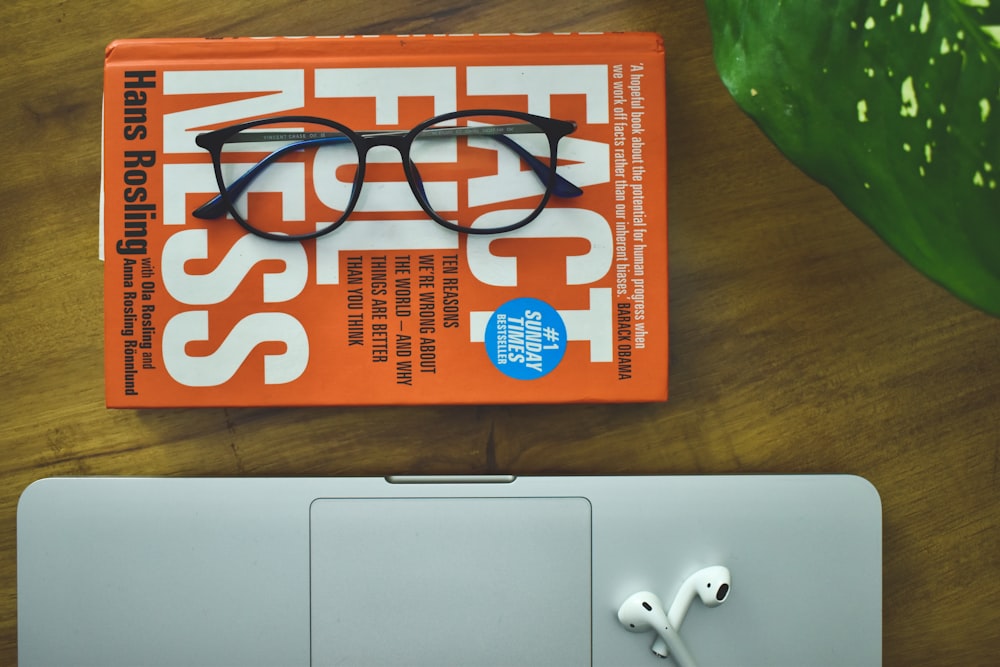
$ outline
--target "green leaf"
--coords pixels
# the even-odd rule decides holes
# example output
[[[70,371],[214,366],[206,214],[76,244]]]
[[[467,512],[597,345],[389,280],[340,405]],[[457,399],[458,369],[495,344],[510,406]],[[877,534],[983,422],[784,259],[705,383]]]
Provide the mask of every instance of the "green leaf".
[[[843,202],[914,266],[965,300],[1000,317],[1000,0],[823,0],[706,0],[713,35],[715,60],[723,82],[742,109],[752,117],[785,155],[812,177],[829,187]]]

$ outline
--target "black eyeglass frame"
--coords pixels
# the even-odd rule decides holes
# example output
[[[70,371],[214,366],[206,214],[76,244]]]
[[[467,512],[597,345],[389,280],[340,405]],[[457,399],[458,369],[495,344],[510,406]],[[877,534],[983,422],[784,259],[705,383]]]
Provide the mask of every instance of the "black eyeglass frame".
[[[457,233],[493,235],[509,232],[525,226],[538,217],[551,199],[557,178],[556,169],[558,157],[557,150],[559,140],[575,131],[577,123],[511,110],[489,109],[472,109],[445,113],[422,122],[410,130],[355,131],[336,121],[317,117],[296,115],[267,117],[230,126],[197,135],[196,144],[211,154],[219,194],[227,212],[246,230],[260,237],[280,241],[301,241],[317,238],[333,232],[348,220],[359,199],[365,176],[366,158],[369,151],[376,146],[391,146],[399,151],[405,176],[412,192],[422,210],[435,222]],[[494,228],[478,228],[461,226],[444,218],[432,208],[421,188],[422,181],[415,164],[410,158],[410,149],[417,136],[430,127],[452,120],[480,116],[508,118],[532,124],[545,133],[549,144],[550,162],[545,165],[544,194],[532,213],[518,222]],[[254,227],[238,212],[233,202],[222,171],[222,149],[232,137],[253,128],[278,123],[304,123],[328,127],[351,141],[358,153],[358,163],[350,198],[340,218],[319,230],[302,234],[277,234]],[[204,206],[195,211],[195,216],[210,219],[218,218],[222,213],[198,213]],[[582,191],[566,181],[566,186],[576,191],[565,196],[577,196]],[[441,130],[460,130],[463,126],[442,126]],[[278,150],[285,151],[295,148],[295,143]],[[486,131],[469,134],[490,134]]]

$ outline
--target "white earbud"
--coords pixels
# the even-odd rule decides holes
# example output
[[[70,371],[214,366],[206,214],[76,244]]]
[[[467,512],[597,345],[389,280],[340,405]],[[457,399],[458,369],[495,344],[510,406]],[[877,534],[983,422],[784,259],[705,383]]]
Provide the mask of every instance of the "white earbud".
[[[618,613],[618,619],[625,629],[631,632],[640,633],[654,630],[672,654],[679,667],[696,667],[694,660],[686,646],[674,628],[669,624],[667,615],[660,600],[656,595],[649,592],[644,591],[632,595],[620,606]],[[666,657],[666,652],[663,654],[659,657]]]
[[[722,604],[728,597],[731,586],[731,574],[727,567],[721,566],[711,566],[702,569],[689,576],[681,586],[667,614],[667,623],[676,630],[680,628],[693,601],[698,596],[707,607],[716,607]],[[668,645],[659,639],[653,645],[653,652],[662,657],[666,657]]]

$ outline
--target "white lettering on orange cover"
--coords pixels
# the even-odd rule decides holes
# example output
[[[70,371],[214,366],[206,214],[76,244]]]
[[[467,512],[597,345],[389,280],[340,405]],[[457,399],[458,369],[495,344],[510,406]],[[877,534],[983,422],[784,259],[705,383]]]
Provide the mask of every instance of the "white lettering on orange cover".
[[[208,194],[213,177],[209,157],[193,143],[198,132],[268,115],[301,113],[306,104],[304,70],[165,71],[165,95],[247,94],[238,100],[178,111],[164,115],[164,154],[194,154],[199,162],[164,164],[164,224],[181,226],[187,221],[187,194]],[[190,386],[214,386],[227,383],[261,343],[284,342],[284,354],[264,354],[265,384],[293,382],[309,366],[308,332],[290,313],[250,313],[236,324],[211,355],[188,355],[187,344],[209,340],[209,311],[197,310],[176,314],[164,327],[162,348],[165,368],[177,382]],[[585,106],[580,123],[608,123],[608,66],[467,67],[467,96],[521,95],[527,99],[527,112],[549,116],[554,95],[582,96]],[[315,71],[314,91],[317,98],[375,98],[375,124],[397,124],[402,97],[432,98],[435,114],[456,108],[456,68],[326,68]],[[352,251],[457,250],[460,236],[427,219],[356,220],[315,243],[315,284],[338,285],[342,254]],[[164,249],[164,286],[173,299],[190,306],[225,302],[257,262],[277,257],[254,242],[239,246],[239,260],[222,260],[239,275],[222,277],[222,269],[201,275],[186,275],[185,262],[205,258],[207,240],[170,238]],[[586,209],[554,208],[544,211],[531,225],[508,236],[526,239],[585,238],[591,245],[585,254],[565,257],[566,286],[591,285],[605,277],[611,268],[614,245],[610,225],[599,212]],[[591,362],[611,362],[613,318],[610,288],[590,287],[587,310],[560,309],[570,340],[589,342]],[[607,144],[569,136],[560,141],[561,173],[580,187],[610,182],[610,158]],[[282,214],[288,221],[306,219],[305,171],[301,163],[278,163],[250,186],[254,192],[281,192]],[[517,259],[492,255],[489,238],[467,237],[466,256],[472,275],[489,286],[517,285]],[[290,301],[301,292],[305,257],[299,244],[277,244],[263,240],[263,246],[298,247],[282,257],[282,270],[271,270],[264,276],[263,302]],[[368,196],[357,210],[372,213],[418,211],[407,183],[376,182],[377,196]],[[508,202],[514,166],[505,171],[498,155],[498,175],[473,179],[469,197],[477,205]],[[469,312],[470,342],[481,342],[488,311]],[[321,200],[335,196],[331,188],[350,187],[327,178],[314,194]],[[443,197],[458,199],[452,182],[428,182],[425,187],[443,189]],[[373,151],[370,162],[397,160],[398,155]],[[337,165],[316,165],[333,174]]]

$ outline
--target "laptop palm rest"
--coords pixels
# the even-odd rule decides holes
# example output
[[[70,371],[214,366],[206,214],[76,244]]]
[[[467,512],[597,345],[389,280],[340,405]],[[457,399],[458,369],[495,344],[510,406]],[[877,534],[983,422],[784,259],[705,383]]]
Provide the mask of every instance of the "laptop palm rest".
[[[584,498],[424,498],[317,499],[310,507],[311,664],[316,665],[451,665],[459,656],[463,665],[583,665],[591,663],[591,507]]]

